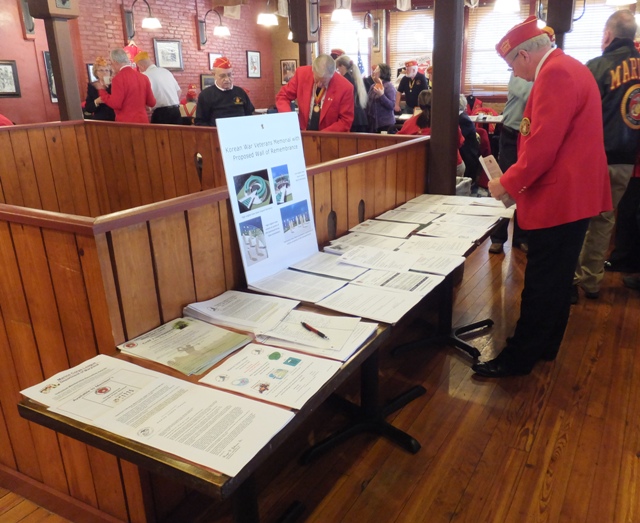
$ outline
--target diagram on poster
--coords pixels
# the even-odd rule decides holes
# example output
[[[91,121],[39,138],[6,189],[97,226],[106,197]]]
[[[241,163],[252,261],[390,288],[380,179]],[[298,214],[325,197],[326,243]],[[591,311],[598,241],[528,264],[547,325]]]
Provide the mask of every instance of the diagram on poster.
[[[318,252],[317,242],[302,142],[297,117],[294,112],[277,114],[221,119],[217,122],[220,145],[245,274],[249,285],[274,274]]]

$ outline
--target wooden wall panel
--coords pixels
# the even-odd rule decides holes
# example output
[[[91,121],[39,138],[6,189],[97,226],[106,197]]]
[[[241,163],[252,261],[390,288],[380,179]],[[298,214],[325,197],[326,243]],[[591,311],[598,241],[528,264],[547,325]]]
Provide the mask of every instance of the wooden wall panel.
[[[348,205],[348,197],[346,168],[339,168],[331,170],[331,192],[332,210],[336,215],[336,237],[340,237],[347,232],[349,228]]]
[[[397,199],[396,195],[397,179],[397,155],[390,155],[385,158],[385,208],[390,209],[395,208]]]
[[[151,250],[146,222],[124,229],[110,232],[116,275],[116,280],[121,302],[121,311],[123,319],[124,334],[126,339],[131,339],[160,325],[160,313]]]
[[[152,185],[149,170],[149,164],[147,160],[146,148],[141,144],[144,144],[144,130],[137,127],[131,128],[131,139],[132,143],[137,144],[135,151],[132,155],[132,159],[136,175],[135,178],[138,188],[138,192],[140,200],[140,204],[145,205],[158,201],[154,198],[160,198],[162,194],[161,187],[158,190],[157,194],[154,197],[154,189]]]
[[[314,204],[313,208],[316,231],[317,238],[319,246],[329,242],[328,218],[332,209],[331,200],[332,191],[331,188],[331,173],[327,172],[313,178],[313,184]]]
[[[91,162],[93,177],[96,189],[100,210],[100,214],[106,214],[112,212],[112,206],[106,178],[105,163],[107,161],[105,157],[110,157],[110,153],[109,148],[103,152],[100,140],[101,134],[106,134],[106,130],[101,127],[93,125],[85,125],[84,128],[86,132],[88,149]]]
[[[95,217],[108,213],[108,209],[102,209],[98,196],[96,180],[89,150],[86,126],[78,124],[74,128],[78,149],[79,158],[83,174],[83,178],[89,210],[88,216]]]
[[[408,167],[407,154],[406,150],[402,150],[397,155],[398,161],[397,159],[396,178],[396,204],[398,205],[407,202],[406,191],[406,179],[408,175],[407,171]]]
[[[18,179],[22,195],[23,205],[32,208],[41,209],[42,205],[30,147],[26,130],[15,130],[10,134],[11,138],[11,144],[16,165],[16,169],[19,174]]]
[[[0,150],[3,154],[0,154],[0,179],[2,192],[1,195],[2,203],[23,206],[24,202],[20,186],[18,172],[14,156],[6,153],[12,150],[10,135],[9,133],[4,132],[0,134]]]
[[[186,188],[186,192],[183,194],[192,194],[202,190],[202,185],[197,175],[196,162],[196,154],[198,151],[198,144],[196,138],[197,134],[193,131],[185,131],[181,133],[184,145],[183,150],[183,160],[185,168]]]
[[[201,185],[203,190],[215,188],[215,172],[214,154],[210,151],[214,151],[213,138],[213,133],[195,133],[195,151],[202,156],[202,167],[201,177],[202,175]]]
[[[174,180],[176,193],[179,196],[189,194],[189,186],[187,178],[187,168],[185,162],[185,148],[183,132],[180,129],[175,132],[168,132],[168,148],[171,154],[172,170]]]
[[[98,507],[96,491],[92,476],[91,466],[88,454],[88,447],[84,444],[74,439],[58,433],[59,444],[62,453],[69,486],[69,494],[73,497],[82,501],[93,507]],[[109,475],[111,471],[102,471],[100,472]]]
[[[416,193],[416,182],[415,182],[417,175],[417,155],[412,152],[414,151],[407,151],[407,162],[405,183],[405,197],[407,201],[415,197]]]
[[[122,476],[123,483],[127,494],[127,505],[130,523],[154,523],[153,514],[153,503],[150,484],[149,473],[140,469],[135,465],[125,460],[119,460]],[[147,514],[151,514],[151,518],[147,518]]]
[[[226,289],[230,289],[239,288],[246,285],[243,267],[233,222],[233,217],[229,199],[220,206],[220,212],[222,239],[224,267],[225,269]]]
[[[52,171],[60,213],[76,214],[75,205],[73,199],[72,181],[70,178],[65,159],[65,153],[61,130],[60,128],[52,127],[48,127],[44,129],[48,153],[52,167]]]
[[[158,295],[160,300],[161,322],[163,323],[182,316],[182,311],[185,306],[195,301],[195,294],[193,272],[191,262],[187,226],[185,222],[185,215],[181,212],[155,220],[151,220],[149,224],[153,258],[157,273],[157,281]]]
[[[118,127],[114,126],[108,126],[106,139],[113,146],[105,147],[103,154],[105,177],[111,205],[111,212],[131,208],[132,202],[131,195],[129,191],[129,179],[130,175],[126,170],[124,158],[121,152],[121,134]],[[109,150],[109,155],[104,153]],[[105,143],[102,139],[100,143]]]
[[[387,205],[386,196],[385,192],[387,188],[386,184],[387,180],[386,165],[386,161],[384,157],[375,159],[366,163],[366,175],[367,181],[371,180],[375,190],[373,208],[373,213],[375,217],[395,207],[395,204]]]
[[[340,151],[339,144],[340,140],[336,137],[331,137],[321,139],[320,162],[326,162],[340,158]]]
[[[161,201],[165,199],[165,189],[163,181],[162,167],[161,164],[162,160],[159,154],[155,133],[156,132],[151,129],[144,131],[144,140],[146,155],[146,161],[149,167],[148,168],[149,178],[151,185],[152,193],[155,201]]]
[[[307,166],[314,165],[321,163],[320,138],[318,135],[311,135],[307,134],[302,137],[303,141],[303,147],[305,162]]]
[[[52,211],[60,211],[53,175],[51,161],[48,153],[47,144],[47,140],[45,136],[44,129],[29,129],[27,133],[31,156],[36,174],[39,193],[42,209]]]
[[[347,228],[349,229],[362,222],[359,216],[359,210],[361,202],[364,202],[365,208],[365,213],[367,212],[366,208],[367,206],[365,190],[365,178],[363,169],[361,164],[355,164],[347,167],[347,203],[348,219]]]
[[[7,421],[4,416],[2,404],[0,400],[0,464],[15,470],[17,467],[10,439],[9,437]],[[0,317],[0,328],[3,328],[1,316]]]
[[[74,127],[65,126],[60,128],[60,134],[62,138],[62,148],[66,164],[71,194],[76,215],[87,216],[91,215],[85,182],[85,177],[90,177],[90,173],[84,173],[80,159],[81,153],[78,145],[76,133]]]
[[[145,166],[145,159],[138,157],[143,155],[142,147],[138,147],[138,143],[134,141],[133,132],[139,130],[137,127],[119,127],[112,131],[118,135],[117,149],[124,168],[122,172],[117,173],[123,187],[125,181],[130,201],[127,208],[137,207],[143,204],[143,202],[140,177],[144,176]]]
[[[220,204],[216,203],[187,211],[194,281],[195,285],[196,301],[203,301],[221,294],[227,290],[223,257],[223,245],[220,212]],[[226,212],[226,203],[222,207]]]
[[[127,508],[123,482],[120,479],[120,471],[118,458],[110,454],[87,445],[87,449],[97,500],[97,507],[101,510],[123,521],[127,521]]]
[[[165,200],[176,197],[178,195],[176,187],[176,176],[173,163],[172,152],[170,149],[168,130],[160,128],[155,131],[156,146],[156,150],[160,163],[160,171],[162,182],[162,186],[164,191],[163,198]]]

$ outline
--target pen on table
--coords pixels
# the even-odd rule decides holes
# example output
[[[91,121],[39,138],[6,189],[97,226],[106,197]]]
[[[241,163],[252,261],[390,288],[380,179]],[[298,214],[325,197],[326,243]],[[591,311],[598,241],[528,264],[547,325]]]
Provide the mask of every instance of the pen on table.
[[[329,339],[325,334],[305,322],[301,322],[301,325],[307,330],[315,334],[324,339]]]

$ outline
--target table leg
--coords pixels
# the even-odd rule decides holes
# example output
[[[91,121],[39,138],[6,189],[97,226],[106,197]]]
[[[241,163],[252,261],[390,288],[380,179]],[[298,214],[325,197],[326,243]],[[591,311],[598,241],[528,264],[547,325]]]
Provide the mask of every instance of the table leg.
[[[357,405],[343,398],[336,396],[331,398],[347,409],[354,417],[351,423],[344,429],[320,442],[307,450],[302,456],[302,463],[306,464],[355,435],[366,432],[373,433],[385,437],[413,454],[417,453],[421,446],[419,442],[408,434],[394,427],[386,421],[385,417],[409,403],[427,391],[421,386],[414,386],[382,407],[379,403],[379,354],[376,350],[363,364],[361,368],[361,404]]]
[[[432,336],[406,343],[394,348],[391,352],[394,356],[402,354],[416,348],[431,344],[451,344],[465,352],[475,359],[479,357],[480,353],[477,348],[463,340],[458,336],[478,330],[489,328],[494,324],[493,320],[487,319],[454,328],[452,325],[453,303],[453,278],[450,273],[441,284],[438,312],[439,319],[437,333]]]

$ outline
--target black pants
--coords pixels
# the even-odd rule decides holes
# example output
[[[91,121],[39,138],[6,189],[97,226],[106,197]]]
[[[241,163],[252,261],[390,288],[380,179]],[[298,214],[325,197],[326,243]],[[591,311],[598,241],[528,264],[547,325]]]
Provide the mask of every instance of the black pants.
[[[555,355],[560,347],[569,318],[571,289],[576,265],[590,219],[584,219],[554,227],[529,231],[529,248],[525,273],[524,287],[522,292],[520,314],[513,337],[507,340],[507,345],[502,354],[513,368],[529,372],[542,355],[549,356]]]
[[[157,108],[153,111],[151,119],[151,123],[156,124],[167,124],[182,125],[182,118],[180,113],[179,106],[169,106],[167,107],[163,107]]]
[[[613,263],[618,264],[627,268],[632,272],[640,272],[640,178],[631,178],[623,197],[619,203],[617,213],[615,239],[614,243],[615,247],[609,259]]]
[[[498,163],[502,171],[504,172],[517,161],[517,146],[518,132],[510,129],[507,127],[503,127],[499,140],[499,154]],[[497,243],[504,244],[508,238],[508,228],[509,220],[503,219],[498,224],[492,232],[490,237],[492,243]],[[517,217],[517,209],[513,215],[514,228],[512,244],[517,246],[523,243],[527,243],[527,233],[519,227]]]

